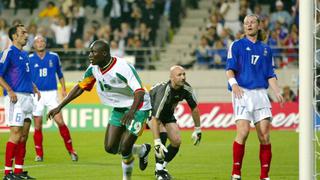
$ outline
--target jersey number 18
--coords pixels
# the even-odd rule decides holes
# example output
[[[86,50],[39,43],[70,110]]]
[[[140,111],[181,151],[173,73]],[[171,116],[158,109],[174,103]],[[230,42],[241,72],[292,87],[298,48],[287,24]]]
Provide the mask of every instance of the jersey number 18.
[[[42,77],[46,77],[47,75],[47,68],[41,68],[43,69],[39,69],[39,76]]]

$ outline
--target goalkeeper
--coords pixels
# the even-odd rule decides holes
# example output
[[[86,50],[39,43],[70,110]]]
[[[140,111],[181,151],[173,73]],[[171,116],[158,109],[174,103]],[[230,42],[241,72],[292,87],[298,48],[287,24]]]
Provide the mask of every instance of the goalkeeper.
[[[149,125],[153,133],[154,139],[154,145],[156,157],[156,172],[155,170],[156,179],[165,179],[163,180],[171,179],[170,175],[166,169],[167,164],[175,157],[179,150],[181,142],[181,138],[178,126],[175,119],[174,115],[174,111],[176,107],[179,102],[185,99],[192,110],[192,116],[194,121],[195,127],[192,137],[194,141],[194,145],[199,145],[201,138],[200,117],[196,99],[192,88],[186,81],[186,76],[184,68],[176,65],[170,68],[170,80],[165,82],[156,84],[150,91],[151,102],[152,106],[152,116]],[[170,143],[166,148],[165,146],[166,140],[168,136]],[[160,131],[160,126],[163,127]],[[163,128],[166,131],[162,131]]]

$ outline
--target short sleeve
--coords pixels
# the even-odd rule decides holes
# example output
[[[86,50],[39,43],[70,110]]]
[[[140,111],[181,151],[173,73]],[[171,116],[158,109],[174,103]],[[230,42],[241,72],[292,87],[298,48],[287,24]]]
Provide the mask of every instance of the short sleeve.
[[[6,73],[8,66],[10,63],[10,49],[8,49],[4,50],[2,53],[1,51],[0,58],[0,76],[2,76]]]
[[[274,71],[275,67],[274,60],[271,49],[270,48],[268,49],[269,53],[267,63],[268,63],[267,66],[267,79],[275,77],[277,77]]]
[[[78,84],[80,88],[87,91],[91,91],[92,87],[93,88],[96,81],[96,80],[94,76],[92,70],[93,72],[93,67],[91,66],[89,66],[84,75],[83,79]]]
[[[238,71],[238,50],[237,43],[233,42],[230,46],[228,50],[227,58],[226,69],[227,70],[231,70]]]
[[[58,53],[55,57],[56,57],[56,69],[57,71],[56,72],[58,76],[58,77],[60,80],[63,76],[62,68],[60,60]]]
[[[184,89],[186,93],[186,97],[185,98],[190,108],[193,109],[197,106],[197,101],[195,93],[193,89],[190,85],[184,85]]]

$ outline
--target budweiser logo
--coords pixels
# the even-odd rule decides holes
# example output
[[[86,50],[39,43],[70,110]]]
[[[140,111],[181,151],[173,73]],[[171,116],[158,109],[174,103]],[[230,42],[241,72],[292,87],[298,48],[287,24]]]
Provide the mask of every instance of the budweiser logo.
[[[200,118],[201,122],[201,127],[210,129],[223,128],[234,128],[235,126],[233,118],[233,112],[231,103],[212,103],[203,105],[199,108],[201,112]],[[273,128],[286,129],[293,129],[297,127],[299,122],[299,115],[293,108],[291,112],[281,112],[278,107],[278,111],[274,111],[273,114],[272,124]],[[179,104],[175,111],[175,116],[177,120],[177,123],[180,128],[193,128],[194,126],[192,115],[187,104]],[[255,125],[251,124],[253,128],[253,126]],[[288,110],[286,107],[286,111]]]

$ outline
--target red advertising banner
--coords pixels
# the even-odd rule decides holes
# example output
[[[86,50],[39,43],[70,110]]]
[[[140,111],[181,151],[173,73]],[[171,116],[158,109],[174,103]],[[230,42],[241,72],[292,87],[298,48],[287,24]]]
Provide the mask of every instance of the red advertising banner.
[[[81,129],[85,130],[96,129],[104,130],[106,125],[103,119],[107,119],[111,112],[111,108],[107,109],[102,105],[82,105],[76,104],[71,107],[67,107],[63,110],[66,124],[74,129]],[[233,109],[231,103],[200,103],[199,106],[201,118],[201,125],[203,129],[215,130],[216,129],[222,130],[229,129],[235,129],[235,126],[233,118]],[[289,129],[292,130],[297,129],[299,120],[298,109],[298,103],[286,103],[282,109],[278,103],[273,103],[272,106],[273,119],[272,122],[272,129],[283,130]],[[186,103],[181,103],[183,104],[178,105],[175,112],[175,116],[178,124],[180,128],[185,129],[189,129],[194,127],[194,125],[190,109]],[[0,131],[8,131],[9,128],[5,125],[4,109],[0,106]],[[49,128],[53,126],[52,121],[48,121],[44,126],[44,128]],[[101,117],[105,117],[102,119]]]
[[[200,103],[199,105],[200,113],[201,125],[203,129],[235,129],[235,126],[233,118],[233,109],[231,103]],[[273,129],[297,129],[299,120],[298,107],[298,103],[285,103],[283,108],[277,103],[272,103],[272,111],[273,115],[272,124]],[[186,103],[184,103],[177,106],[175,113],[175,117],[177,118],[177,122],[180,128],[193,128],[194,125],[190,109]]]

